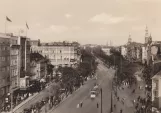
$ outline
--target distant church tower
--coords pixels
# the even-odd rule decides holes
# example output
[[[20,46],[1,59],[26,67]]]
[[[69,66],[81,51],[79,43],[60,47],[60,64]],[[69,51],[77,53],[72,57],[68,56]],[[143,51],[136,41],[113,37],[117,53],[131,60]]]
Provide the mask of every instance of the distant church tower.
[[[147,44],[149,40],[148,27],[146,25],[145,34],[145,43]]]
[[[148,40],[149,45],[150,44],[152,43],[152,38],[151,33]]]
[[[131,35],[129,35],[128,42],[129,45],[132,41]]]
[[[145,34],[145,44],[151,44],[152,42],[152,38],[151,34],[149,35],[148,31],[148,27],[146,25]]]

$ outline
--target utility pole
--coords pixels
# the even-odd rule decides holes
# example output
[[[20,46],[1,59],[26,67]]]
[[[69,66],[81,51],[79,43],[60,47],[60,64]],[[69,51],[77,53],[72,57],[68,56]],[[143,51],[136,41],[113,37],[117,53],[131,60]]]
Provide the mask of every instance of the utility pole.
[[[11,64],[12,45],[10,44],[10,71],[9,72],[10,72],[10,99],[11,99],[11,102],[10,102],[11,113],[13,113],[13,106],[12,106],[13,104],[12,74],[11,74],[11,67],[13,66]],[[11,42],[10,42],[11,43]]]
[[[112,90],[111,92],[111,113],[113,113],[113,103],[112,94]]]
[[[102,113],[102,87],[101,89],[101,113]]]
[[[113,113],[113,100],[112,96],[113,86],[113,80],[112,82],[111,86],[112,84],[111,95],[111,108],[110,112]]]

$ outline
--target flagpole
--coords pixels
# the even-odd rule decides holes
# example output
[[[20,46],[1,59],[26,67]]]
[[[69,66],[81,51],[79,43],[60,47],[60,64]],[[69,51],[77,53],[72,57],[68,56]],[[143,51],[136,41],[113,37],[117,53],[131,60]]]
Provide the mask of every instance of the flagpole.
[[[27,26],[26,28],[26,39],[27,37]]]
[[[6,35],[6,31],[7,27],[6,29],[7,25],[7,20],[5,18],[5,33]]]

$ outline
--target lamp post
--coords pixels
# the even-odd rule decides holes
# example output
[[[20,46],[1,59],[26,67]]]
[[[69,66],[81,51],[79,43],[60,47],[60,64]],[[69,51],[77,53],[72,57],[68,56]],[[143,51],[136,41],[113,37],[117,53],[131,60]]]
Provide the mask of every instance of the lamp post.
[[[111,94],[111,106],[110,113],[113,113],[113,102],[112,95],[112,91]]]
[[[102,87],[101,89],[101,113],[102,113]]]
[[[111,95],[111,106],[110,113],[113,113],[113,100],[112,95],[113,85],[113,81],[112,83],[111,86],[112,84]]]

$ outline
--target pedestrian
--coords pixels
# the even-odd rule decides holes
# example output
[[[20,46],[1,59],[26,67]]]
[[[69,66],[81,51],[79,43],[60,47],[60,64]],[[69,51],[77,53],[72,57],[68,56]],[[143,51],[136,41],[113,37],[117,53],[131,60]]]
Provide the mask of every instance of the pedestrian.
[[[77,104],[77,108],[81,107],[79,106],[81,105]]]
[[[116,106],[114,103],[114,108],[115,110]]]
[[[117,97],[117,101],[119,101],[119,97]]]
[[[82,107],[83,103],[84,102],[80,102],[80,107]]]
[[[135,89],[131,92],[134,93],[135,93]]]
[[[133,101],[133,104],[135,104],[135,98]]]
[[[140,95],[138,98],[138,101],[140,101]]]
[[[123,110],[121,108],[120,113],[123,113]]]

